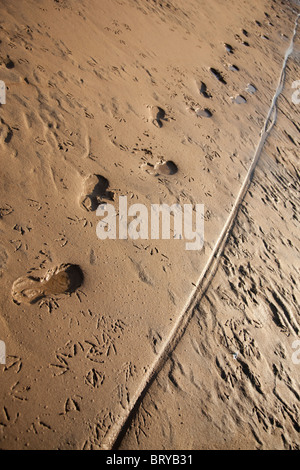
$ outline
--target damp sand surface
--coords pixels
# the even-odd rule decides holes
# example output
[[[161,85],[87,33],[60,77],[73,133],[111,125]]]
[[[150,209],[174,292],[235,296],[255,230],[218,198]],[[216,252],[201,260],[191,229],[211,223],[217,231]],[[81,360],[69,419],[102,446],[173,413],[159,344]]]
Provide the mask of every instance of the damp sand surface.
[[[0,365],[0,449],[110,449],[193,449],[204,448],[295,449],[299,447],[299,367],[292,361],[293,343],[299,336],[297,250],[299,243],[297,196],[298,107],[291,100],[292,83],[298,79],[299,33],[295,37],[294,55],[289,58],[283,90],[278,99],[277,121],[262,152],[252,184],[239,207],[236,222],[220,256],[212,257],[253,161],[282,70],[283,61],[295,27],[296,2],[253,1],[239,0],[202,2],[200,15],[198,0],[158,2],[138,0],[22,1],[1,2],[0,77],[6,84],[6,104],[1,104],[0,137],[2,180],[0,191],[0,340],[6,343],[7,365]],[[186,239],[172,239],[174,216],[170,220],[170,239],[97,239],[98,205],[113,204],[117,216],[119,196],[127,196],[128,205],[153,204],[204,205],[204,247],[200,250],[186,250]],[[214,276],[204,296],[197,297],[197,287],[211,256],[217,264]],[[181,329],[189,298],[196,299],[191,322]],[[186,334],[170,347],[176,328]],[[239,95],[246,99],[240,104],[231,101]],[[151,371],[158,381],[146,381]]]

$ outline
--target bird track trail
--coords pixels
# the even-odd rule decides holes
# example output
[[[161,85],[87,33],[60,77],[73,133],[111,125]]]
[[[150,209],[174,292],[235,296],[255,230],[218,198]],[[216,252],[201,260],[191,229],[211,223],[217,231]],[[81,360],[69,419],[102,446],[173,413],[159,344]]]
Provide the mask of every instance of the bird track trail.
[[[157,357],[145,375],[129,405],[124,412],[124,414],[120,416],[102,442],[102,448],[107,450],[112,449],[117,449],[139,405],[156,377],[166,362],[169,356],[179,342],[185,331],[193,315],[194,307],[202,298],[206,292],[213,278],[219,263],[220,258],[235,222],[238,213],[245,196],[251,184],[256,167],[266,141],[276,121],[277,113],[277,100],[283,90],[285,79],[285,74],[287,62],[292,52],[300,15],[297,13],[293,34],[290,43],[285,54],[277,87],[261,132],[259,141],[255,151],[253,159],[243,183],[240,189],[229,216],[225,223],[208,260],[198,280],[174,326],[165,341]]]

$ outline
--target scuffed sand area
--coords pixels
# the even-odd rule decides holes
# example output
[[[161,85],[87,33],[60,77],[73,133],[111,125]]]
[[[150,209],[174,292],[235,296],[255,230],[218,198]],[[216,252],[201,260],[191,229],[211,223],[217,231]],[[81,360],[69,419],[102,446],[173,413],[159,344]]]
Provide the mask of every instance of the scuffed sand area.
[[[292,103],[293,82],[299,79],[299,30],[286,66],[284,88],[277,102],[277,119],[262,150],[245,196],[240,199],[240,190],[247,178],[282,72],[285,55],[293,36],[299,5],[292,1],[196,0],[159,2],[154,0],[23,0],[0,1],[0,79],[6,83],[6,104],[0,105],[0,147],[1,169],[0,210],[0,339],[6,343],[6,365],[0,365],[0,449],[161,449],[299,449],[299,363],[292,360],[293,342],[299,338],[299,168],[298,160],[300,104]],[[98,203],[118,204],[119,196],[126,196],[131,204],[205,204],[205,242],[202,250],[187,251],[184,240],[99,240],[96,233]],[[211,256],[220,242],[220,235],[233,211],[234,219],[204,290],[199,289]]]

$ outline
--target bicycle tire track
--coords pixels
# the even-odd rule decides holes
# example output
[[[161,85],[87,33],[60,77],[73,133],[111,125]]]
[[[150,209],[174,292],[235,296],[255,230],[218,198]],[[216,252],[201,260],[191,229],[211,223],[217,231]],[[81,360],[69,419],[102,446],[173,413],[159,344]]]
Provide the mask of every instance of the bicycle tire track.
[[[199,303],[206,292],[212,280],[217,269],[220,257],[223,251],[235,222],[238,212],[250,186],[255,172],[256,167],[266,141],[272,130],[276,122],[277,112],[277,101],[284,87],[287,62],[293,51],[294,41],[298,28],[299,14],[297,14],[291,40],[284,57],[278,84],[262,129],[259,141],[255,151],[253,159],[243,183],[240,189],[231,211],[208,260],[199,278],[195,288],[192,292],[186,303],[173,328],[169,334],[162,347],[161,351],[149,370],[128,407],[125,414],[119,418],[102,444],[102,448],[107,450],[118,448],[118,444],[121,440],[128,427],[135,412],[152,383],[164,365],[169,355],[174,349],[179,342],[185,331],[193,315],[193,311],[196,303]]]

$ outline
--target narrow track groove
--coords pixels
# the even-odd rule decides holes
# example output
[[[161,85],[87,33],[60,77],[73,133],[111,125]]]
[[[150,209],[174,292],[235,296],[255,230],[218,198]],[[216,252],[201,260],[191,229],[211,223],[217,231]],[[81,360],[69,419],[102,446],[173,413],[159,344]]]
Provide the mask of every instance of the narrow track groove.
[[[293,51],[294,40],[298,27],[299,13],[295,20],[295,26],[290,44],[285,54],[277,87],[257,145],[252,162],[234,203],[231,211],[216,242],[211,254],[199,278],[195,288],[191,293],[185,305],[174,326],[165,340],[160,352],[140,384],[128,407],[120,417],[106,437],[102,444],[102,449],[117,449],[122,439],[144,396],[171,354],[183,335],[193,315],[194,308],[201,300],[208,288],[213,278],[219,263],[220,258],[235,222],[239,210],[251,183],[260,156],[265,143],[276,121],[277,113],[276,104],[284,86],[286,66],[289,58]]]

